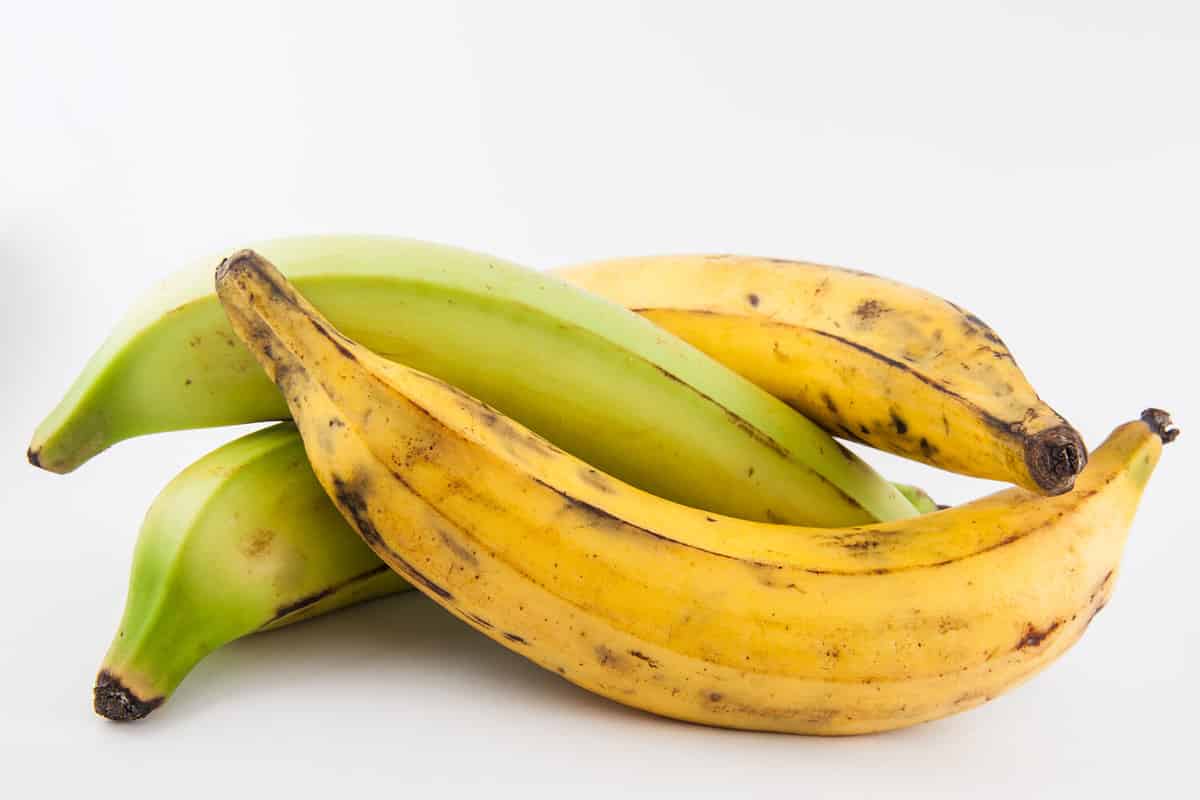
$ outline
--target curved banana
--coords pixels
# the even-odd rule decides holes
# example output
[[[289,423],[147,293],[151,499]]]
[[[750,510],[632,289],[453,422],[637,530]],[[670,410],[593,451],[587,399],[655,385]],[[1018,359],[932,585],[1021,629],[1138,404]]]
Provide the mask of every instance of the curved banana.
[[[1045,498],[1017,488],[914,520],[831,530],[755,523],[700,511],[654,497],[595,470],[465,393],[433,377],[377,357],[338,332],[263,259],[244,250],[221,264],[217,290],[235,330],[286,396],[315,473],[342,513],[383,559],[424,593],[481,632],[572,682],[616,701],[669,717],[725,727],[834,735],[886,730],[929,720],[980,704],[1035,673],[1072,645],[1110,595],[1135,507],[1172,429],[1163,411],[1119,427],[1096,452],[1074,493]]]
[[[1038,397],[999,336],[978,317],[935,295],[869,274],[809,263],[726,255],[699,255],[617,259],[559,271],[563,279],[624,304],[700,349],[793,406],[833,434],[958,473],[1010,482],[1048,495],[1068,491],[1086,462],[1086,448],[1078,433]]]
[[[744,518],[834,525],[914,516],[915,510],[905,497],[817,426],[758,387],[624,308],[547,276],[484,255],[418,242],[367,237],[314,237],[282,240],[264,246],[268,257],[279,260],[330,316],[377,352],[434,374],[481,398],[592,464],[666,498]],[[30,450],[30,461],[50,470],[66,472],[114,441],[147,432],[287,418],[288,407],[232,333],[212,289],[212,260],[180,274],[131,313],[91,361],[64,400],[39,429]]]
[[[283,424],[240,438],[200,459],[169,483],[149,509],[136,546],[127,601],[119,629],[102,664],[94,691],[94,709],[101,715],[118,721],[142,718],[159,706],[201,659],[220,646],[255,631],[275,628],[409,587],[352,533],[316,482],[293,424]]]

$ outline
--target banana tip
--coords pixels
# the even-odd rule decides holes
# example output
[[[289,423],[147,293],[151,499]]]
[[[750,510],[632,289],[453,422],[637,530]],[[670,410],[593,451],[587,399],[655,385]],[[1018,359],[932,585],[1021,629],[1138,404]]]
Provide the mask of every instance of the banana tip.
[[[223,259],[216,268],[215,279],[218,285],[225,281],[230,273],[251,267],[263,259],[253,249],[241,249]]]
[[[1142,411],[1141,418],[1154,433],[1158,435],[1163,444],[1171,443],[1178,437],[1180,430],[1173,421],[1170,414],[1162,409],[1150,408]]]
[[[94,691],[94,709],[97,714],[113,721],[131,721],[144,718],[162,704],[164,698],[160,697],[143,700],[121,682],[119,678],[104,670],[98,675]]]
[[[1073,488],[1075,479],[1087,463],[1087,448],[1079,434],[1069,425],[1060,425],[1032,436],[1026,441],[1025,450],[1026,463],[1035,482],[1046,494],[1053,495],[1065,493]]]
[[[27,450],[27,459],[30,464],[38,468],[43,468],[41,461],[41,453],[40,448],[35,448],[31,446]]]

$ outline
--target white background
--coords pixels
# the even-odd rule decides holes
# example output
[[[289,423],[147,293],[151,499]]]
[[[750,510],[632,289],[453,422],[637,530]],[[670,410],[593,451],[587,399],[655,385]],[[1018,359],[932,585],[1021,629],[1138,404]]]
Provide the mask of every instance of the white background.
[[[635,794],[860,796],[1188,794],[1192,779],[1199,662],[1196,337],[1200,154],[1200,5],[1146,2],[462,3],[6,3],[0,33],[0,336],[0,483],[5,509],[0,559],[0,780],[11,797],[70,788],[89,795],[351,796],[352,792],[435,785],[451,796],[477,791],[607,797]],[[22,461],[29,435],[126,307],[158,278],[199,256],[272,235],[372,231],[445,241],[542,267],[607,256],[677,251],[730,251],[812,259],[865,269],[932,289],[969,307],[1000,330],[1040,392],[1094,443],[1149,404],[1172,410],[1185,433],[1165,454],[1134,527],[1117,595],[1077,647],[1033,682],[976,711],[895,734],[839,741],[718,731],[659,720],[592,697],[482,638],[417,595],[386,601],[229,646],[201,665],[169,704],[143,723],[117,727],[91,715],[90,685],[122,606],[129,556],[143,510],[172,474],[234,433],[208,430],[126,442],[67,478],[38,472]],[[959,502],[993,487],[872,453],[887,474],[920,483],[945,502]]]

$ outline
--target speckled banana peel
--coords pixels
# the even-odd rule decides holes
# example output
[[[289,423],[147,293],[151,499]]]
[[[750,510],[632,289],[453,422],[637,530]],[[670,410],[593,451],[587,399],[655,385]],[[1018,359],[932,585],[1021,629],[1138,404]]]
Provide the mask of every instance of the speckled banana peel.
[[[263,256],[279,262],[324,312],[370,349],[455,384],[603,470],[657,494],[687,504],[743,518],[831,526],[914,516],[917,512],[902,494],[821,428],[746,379],[625,308],[552,277],[481,254],[422,242],[378,237],[312,237],[281,240],[264,245]],[[287,418],[289,408],[233,334],[212,289],[212,270],[219,257],[181,273],[150,295],[120,324],[35,435],[29,451],[30,461],[52,471],[68,471],[113,442],[143,433]]]
[[[390,566],[451,613],[499,643],[590,691],[656,714],[715,726],[828,735],[865,733],[903,727],[974,707],[1032,676],[1072,645],[1111,595],[1127,535],[1140,495],[1174,429],[1160,410],[1117,428],[1095,453],[1073,492],[1047,498],[1017,487],[953,509],[910,520],[832,530],[755,523],[693,509],[650,495],[603,474],[453,386],[375,355],[338,332],[263,257],[241,250],[218,268],[217,289],[235,330],[285,396],[317,477],[346,519]]]
[[[127,599],[121,622],[99,671],[92,702],[97,713],[115,721],[129,721],[145,717],[167,700],[194,666],[215,649],[247,634],[276,628],[411,587],[352,532],[316,482],[294,426],[287,422],[237,439],[193,463],[166,486],[149,509],[136,544]]]
[[[866,273],[811,263],[730,255],[683,255],[618,259],[560,270],[562,278],[623,304],[704,351],[782,399],[834,434],[957,473],[1009,482],[1046,495],[1069,491],[1088,456],[1080,434],[1040,399],[999,336],[978,317],[933,294]]]

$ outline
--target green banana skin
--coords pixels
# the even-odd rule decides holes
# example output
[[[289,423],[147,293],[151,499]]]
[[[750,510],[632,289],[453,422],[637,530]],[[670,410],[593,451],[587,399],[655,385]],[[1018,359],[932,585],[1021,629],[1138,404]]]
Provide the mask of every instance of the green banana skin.
[[[549,276],[496,259],[449,247],[393,238],[328,236],[286,239],[257,245],[343,332],[385,356],[434,375],[483,400],[604,471],[677,502],[749,519],[829,526],[911,517],[916,511],[904,496],[817,426],[759,388],[630,311]],[[117,441],[153,432],[288,418],[285,402],[232,332],[211,286],[214,257],[187,269],[149,296],[125,318],[35,434],[28,454],[33,464],[66,473]]]
[[[411,588],[403,579],[386,567],[348,526],[325,495],[309,467],[300,437],[288,422],[239,438],[192,464],[167,485],[149,509],[137,540],[126,604],[120,626],[103,661],[93,695],[96,713],[116,721],[145,717],[167,699],[196,664],[216,648],[253,632],[276,628],[357,603]]]
[[[191,670],[210,652],[245,635],[288,625],[367,600],[413,588],[378,559],[333,506],[309,467],[301,438],[292,423],[284,423],[242,437],[201,458],[171,481],[150,507],[136,545],[126,606],[120,626],[100,669],[94,692],[95,712],[116,722],[143,718],[167,700]],[[924,512],[938,508],[919,487],[896,485]]]

